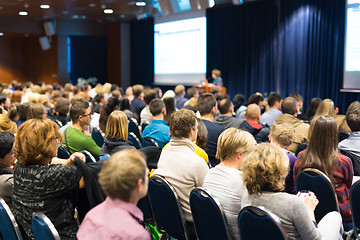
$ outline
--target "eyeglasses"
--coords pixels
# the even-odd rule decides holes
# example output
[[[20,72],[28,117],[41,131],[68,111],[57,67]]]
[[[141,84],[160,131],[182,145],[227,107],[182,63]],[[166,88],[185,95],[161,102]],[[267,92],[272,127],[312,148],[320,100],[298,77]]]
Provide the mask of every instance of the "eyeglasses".
[[[84,114],[80,116],[87,117],[91,117],[92,113],[88,113],[90,114]]]

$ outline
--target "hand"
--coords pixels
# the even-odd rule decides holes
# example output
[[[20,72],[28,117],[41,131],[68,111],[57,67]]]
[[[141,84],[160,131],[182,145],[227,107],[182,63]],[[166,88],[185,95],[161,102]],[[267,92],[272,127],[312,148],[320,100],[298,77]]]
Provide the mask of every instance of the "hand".
[[[334,115],[337,115],[339,112],[339,110],[337,106],[334,111]]]
[[[68,160],[69,160],[70,164],[74,165],[74,161],[75,157],[79,157],[81,161],[85,162],[84,163],[86,162],[86,158],[84,154],[79,152],[76,152],[72,154]]]
[[[304,200],[304,204],[308,210],[309,211],[314,212],[314,211],[316,207],[319,202],[316,196],[313,192],[309,191],[307,195],[305,195]],[[298,192],[297,196],[300,196],[300,192]]]

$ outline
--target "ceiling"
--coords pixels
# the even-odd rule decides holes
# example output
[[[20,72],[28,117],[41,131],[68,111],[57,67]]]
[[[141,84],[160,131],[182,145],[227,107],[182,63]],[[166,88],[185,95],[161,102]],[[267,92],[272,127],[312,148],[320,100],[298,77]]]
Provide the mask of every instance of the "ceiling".
[[[149,16],[158,14],[156,7],[158,6],[157,0],[144,0],[147,3],[145,7],[139,7],[135,5],[136,0],[0,0],[0,18],[12,18],[21,19],[42,20],[46,19],[53,20],[66,20],[77,19],[81,21],[115,22],[132,20],[136,18],[136,14],[140,12],[145,13]],[[41,9],[39,5],[46,4],[50,5],[50,9]],[[113,14],[105,14],[103,9],[113,9]],[[28,15],[24,16],[19,15],[20,10],[28,12]]]

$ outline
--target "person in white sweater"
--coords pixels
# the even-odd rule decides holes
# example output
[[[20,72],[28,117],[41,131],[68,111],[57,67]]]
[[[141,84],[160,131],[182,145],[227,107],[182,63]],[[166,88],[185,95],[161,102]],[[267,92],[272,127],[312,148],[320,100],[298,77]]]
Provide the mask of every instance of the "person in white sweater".
[[[241,199],[246,190],[242,180],[242,163],[245,156],[255,147],[256,142],[253,136],[248,132],[234,128],[229,128],[220,134],[217,144],[217,153],[216,157],[221,160],[220,164],[209,170],[205,178],[203,186],[213,197],[219,201],[224,211],[231,239],[240,239],[237,221],[238,215],[241,209]]]
[[[192,224],[193,220],[189,203],[189,197],[192,190],[197,187],[201,187],[203,185],[203,181],[209,169],[204,160],[196,154],[195,147],[193,143],[196,139],[197,133],[197,124],[195,112],[186,109],[182,109],[172,114],[170,125],[170,130],[171,140],[165,149],[161,153],[158,163],[158,168],[154,171],[154,175],[159,175],[165,178],[174,188],[179,198],[180,204],[184,212],[184,216],[188,226]]]

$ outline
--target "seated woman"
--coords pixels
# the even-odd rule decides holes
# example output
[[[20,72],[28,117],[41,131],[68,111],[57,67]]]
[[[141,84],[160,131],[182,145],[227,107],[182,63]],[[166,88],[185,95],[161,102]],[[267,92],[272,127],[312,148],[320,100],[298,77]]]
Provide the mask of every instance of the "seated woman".
[[[241,177],[242,162],[245,157],[255,146],[256,142],[253,136],[248,132],[233,128],[230,128],[221,133],[218,140],[217,147],[217,157],[221,160],[220,164],[209,170],[204,180],[203,187],[207,190],[218,200],[219,200],[224,210],[230,234],[232,239],[238,239],[240,238],[238,229],[237,218],[241,208],[241,198],[246,190]]]
[[[116,110],[112,112],[109,116],[107,120],[106,129],[104,143],[101,150],[101,156],[108,154],[111,155],[118,151],[125,149],[135,149],[131,142],[127,140],[128,138],[128,120],[127,116],[124,112]]]
[[[58,130],[58,125],[49,119],[30,119],[21,125],[18,130],[15,139],[15,150],[18,162],[15,166],[14,171],[13,206],[13,212],[25,239],[34,239],[31,227],[31,221],[33,212],[42,212],[50,218],[60,235],[61,239],[75,239],[75,235],[78,227],[74,214],[75,191],[80,187],[84,187],[81,169],[73,165],[74,158],[78,157],[85,162],[85,155],[78,153],[74,153],[69,159],[65,160],[53,159],[57,154],[58,145],[64,139]]]
[[[12,200],[13,178],[13,167],[15,159],[13,147],[14,141],[14,134],[7,132],[0,132],[0,147],[1,145],[0,152],[0,197],[4,199],[4,201],[8,204],[11,209],[12,206]]]
[[[310,126],[311,132],[309,144],[305,151],[299,153],[298,158],[294,166],[294,178],[305,168],[314,168],[318,169],[327,175],[333,183],[337,194],[340,210],[344,224],[344,229],[347,231],[352,229],[352,221],[350,205],[350,189],[352,182],[354,172],[351,160],[347,157],[338,153],[338,139],[337,124],[334,118],[324,115],[313,119]]]
[[[321,239],[342,239],[342,230],[341,217],[338,212],[330,212],[318,223],[318,227],[314,224],[315,220],[314,211],[318,203],[316,196],[311,192],[305,195],[303,200],[297,195],[293,195],[283,192],[286,177],[288,173],[289,160],[285,153],[276,145],[269,143],[261,143],[249,154],[245,160],[242,177],[247,190],[247,192],[243,195],[241,207],[252,206],[262,206],[273,213],[278,216],[290,239],[310,239],[314,240]]]

